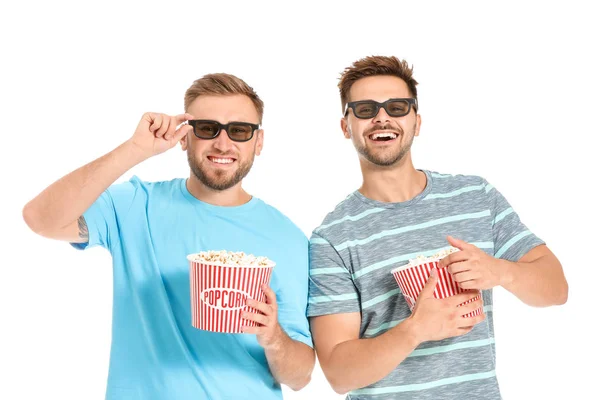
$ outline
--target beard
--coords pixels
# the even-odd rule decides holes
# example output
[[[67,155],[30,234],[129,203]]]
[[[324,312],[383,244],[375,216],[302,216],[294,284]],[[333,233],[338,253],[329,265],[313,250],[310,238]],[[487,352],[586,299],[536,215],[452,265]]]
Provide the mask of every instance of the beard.
[[[202,162],[198,162],[196,157],[192,150],[188,149],[187,153],[190,169],[199,181],[209,188],[215,191],[221,191],[229,189],[239,183],[249,172],[253,164],[254,158],[254,152],[250,159],[245,162],[241,162],[238,158],[235,162],[239,163],[238,167],[233,174],[229,171],[225,171],[211,168],[206,164],[212,162],[207,159],[203,159]]]
[[[416,128],[416,121],[412,130],[409,134],[407,142],[398,149],[389,149],[385,151],[369,148],[365,142],[355,143],[354,142],[357,152],[370,162],[378,166],[391,166],[403,159],[410,150],[412,145]],[[370,140],[367,136],[372,132],[379,130],[387,130],[392,131],[398,134],[398,137],[394,140],[399,140],[406,136],[402,130],[402,129],[392,127],[391,125],[386,125],[384,126],[377,126],[364,133],[364,136],[367,137],[366,141]]]

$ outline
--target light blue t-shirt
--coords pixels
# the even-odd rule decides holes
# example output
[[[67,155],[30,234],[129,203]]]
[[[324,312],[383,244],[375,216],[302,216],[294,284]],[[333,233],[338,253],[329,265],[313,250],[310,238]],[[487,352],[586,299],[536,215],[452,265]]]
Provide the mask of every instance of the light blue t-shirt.
[[[109,250],[113,259],[113,308],[112,341],[106,399],[148,400],[161,399],[282,399],[281,388],[271,375],[263,348],[258,343],[255,335],[214,333],[193,328],[191,322],[188,254],[209,250],[241,251],[258,256],[265,256],[276,262],[270,285],[277,295],[279,323],[291,338],[313,347],[306,315],[308,292],[308,239],[284,214],[255,197],[246,204],[235,207],[212,206],[197,199],[187,191],[185,179],[150,183],[142,181],[134,176],[130,181],[113,185],[83,214],[89,229],[89,243],[72,245],[81,249],[99,245]]]

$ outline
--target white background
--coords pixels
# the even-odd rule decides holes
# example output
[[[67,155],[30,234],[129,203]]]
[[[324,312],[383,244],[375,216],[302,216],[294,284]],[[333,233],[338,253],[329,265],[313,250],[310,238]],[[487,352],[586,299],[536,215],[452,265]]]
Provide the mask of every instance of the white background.
[[[29,231],[20,216],[23,205],[57,178],[113,149],[131,135],[143,111],[181,113],[185,89],[198,77],[211,72],[233,72],[254,87],[265,102],[265,148],[245,182],[245,189],[283,211],[308,235],[334,206],[362,182],[352,143],[344,139],[338,125],[341,112],[336,84],[339,73],[356,59],[369,55],[396,55],[414,65],[423,122],[420,136],[413,144],[415,166],[445,173],[477,174],[485,177],[506,196],[528,227],[547,242],[563,264],[571,288],[567,305],[540,310],[525,306],[502,289],[495,290],[495,311],[498,379],[505,399],[555,399],[593,397],[597,387],[595,362],[598,356],[595,303],[598,283],[598,226],[597,202],[599,111],[598,20],[587,3],[490,4],[481,2],[404,2],[400,1],[241,3],[143,3],[36,1],[0,6],[2,147],[2,282],[1,286],[0,399],[103,399],[109,360],[112,286],[111,259],[102,248],[78,253],[68,245],[39,237]],[[149,181],[188,176],[186,155],[177,148],[135,167],[120,179],[128,179],[133,173]],[[309,386],[296,394],[286,389],[286,399],[338,399],[317,367]]]

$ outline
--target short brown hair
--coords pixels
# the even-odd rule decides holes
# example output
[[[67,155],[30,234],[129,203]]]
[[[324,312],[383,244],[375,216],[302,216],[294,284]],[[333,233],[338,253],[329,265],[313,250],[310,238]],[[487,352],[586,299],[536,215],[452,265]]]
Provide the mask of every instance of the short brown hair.
[[[393,56],[389,57],[385,56],[369,56],[354,62],[351,67],[347,67],[341,74],[338,86],[340,93],[342,105],[342,113],[349,100],[349,96],[350,90],[353,84],[360,79],[371,76],[394,76],[400,78],[406,83],[411,94],[415,98],[417,98],[417,91],[416,87],[418,83],[412,76],[413,70],[405,60],[400,61],[397,57]],[[418,109],[415,103],[415,111]]]
[[[206,74],[201,78],[194,81],[192,85],[187,90],[184,97],[184,108],[186,112],[191,103],[198,97],[204,95],[233,95],[240,94],[249,97],[253,103],[259,116],[259,123],[262,124],[264,108],[264,104],[252,87],[248,85],[241,79],[233,75],[222,73]]]

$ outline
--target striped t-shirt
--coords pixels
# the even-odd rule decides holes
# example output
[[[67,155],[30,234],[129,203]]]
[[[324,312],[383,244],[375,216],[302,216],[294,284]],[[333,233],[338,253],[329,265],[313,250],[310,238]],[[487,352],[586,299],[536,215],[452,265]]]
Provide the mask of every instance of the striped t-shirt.
[[[429,256],[449,246],[445,236],[450,235],[475,245],[494,257],[516,261],[533,248],[544,243],[524,226],[517,214],[502,195],[484,179],[476,176],[446,175],[424,170],[428,181],[423,192],[409,201],[398,203],[384,203],[367,198],[357,191],[351,194],[330,213],[312,235],[310,249],[310,284],[308,313],[310,317],[329,314],[361,312],[360,338],[373,338],[398,324],[410,315],[410,310],[390,271],[419,255]],[[347,399],[481,399],[492,400],[501,398],[495,372],[495,353],[491,289],[483,292],[486,319],[466,335],[423,343],[388,375],[374,384],[349,392]]]

